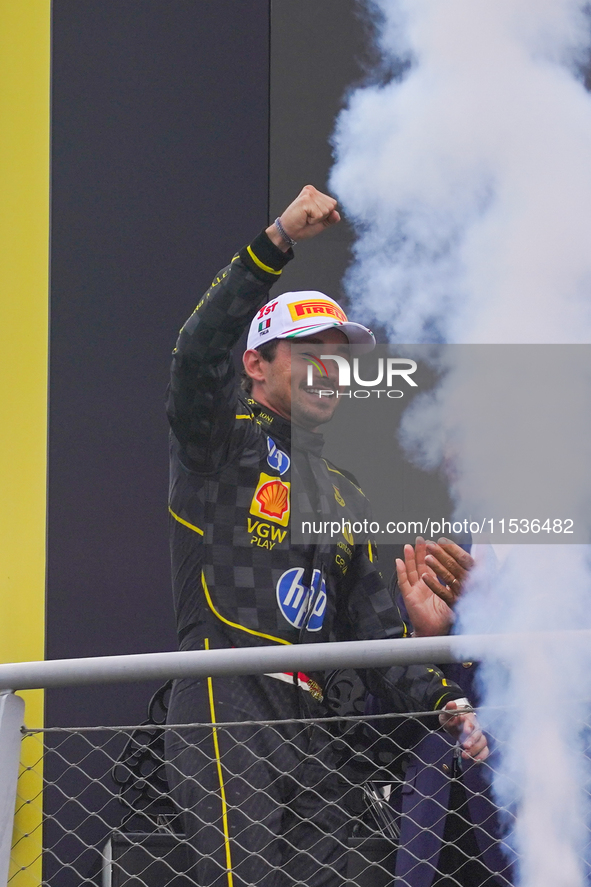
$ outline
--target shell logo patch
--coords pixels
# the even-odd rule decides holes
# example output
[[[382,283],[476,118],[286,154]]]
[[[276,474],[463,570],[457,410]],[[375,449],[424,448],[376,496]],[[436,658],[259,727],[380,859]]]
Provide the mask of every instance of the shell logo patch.
[[[341,506],[343,507],[345,506],[345,502],[341,494],[339,489],[333,484],[334,493],[336,502]]]
[[[289,303],[288,306],[292,320],[296,321],[319,316],[329,319],[335,319],[343,323],[347,321],[347,316],[343,310],[337,305],[329,301],[318,299],[306,300],[299,302]]]
[[[288,526],[290,511],[290,484],[274,477],[261,472],[250,507],[250,513],[257,516],[284,526]]]

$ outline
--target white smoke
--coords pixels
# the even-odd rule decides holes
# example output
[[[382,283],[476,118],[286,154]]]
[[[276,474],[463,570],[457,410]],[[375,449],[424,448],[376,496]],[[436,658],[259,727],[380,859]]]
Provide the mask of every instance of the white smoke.
[[[400,19],[408,19],[407,41],[413,61],[402,81],[360,89],[351,96],[348,109],[339,118],[335,139],[337,162],[331,184],[360,233],[348,285],[356,305],[360,299],[389,328],[393,340],[401,342],[432,340],[479,342],[584,342],[591,322],[588,300],[591,264],[588,236],[591,213],[591,98],[580,81],[555,59],[580,56],[588,31],[575,0],[494,0],[399,0],[381,0],[386,26],[381,40],[383,50],[395,55],[399,44],[384,45],[400,33]]]
[[[590,29],[585,2],[560,0],[372,0],[379,46],[385,60],[407,60],[402,77],[356,90],[337,123],[332,188],[357,230],[354,258],[346,283],[357,317],[378,319],[395,342],[574,344],[591,342],[591,101],[579,71],[588,58]],[[511,839],[521,857],[519,876],[523,887],[580,887],[585,881],[583,851],[589,812],[581,728],[589,714],[591,654],[572,643],[540,643],[535,631],[591,627],[589,556],[586,545],[515,546],[499,573],[483,565],[461,607],[462,631],[531,632],[529,643],[501,651],[510,665],[485,664],[485,704],[511,708],[490,727],[502,731],[502,766],[495,787],[498,799],[518,815]],[[569,539],[555,532],[552,520],[570,518],[580,527],[591,502],[591,447],[588,349],[555,350],[552,364],[540,379],[540,351],[499,351],[483,348],[477,360],[469,347],[446,352],[444,378],[433,400],[419,402],[405,420],[404,439],[408,449],[426,465],[453,464],[452,487],[458,514],[550,519],[552,539]]]

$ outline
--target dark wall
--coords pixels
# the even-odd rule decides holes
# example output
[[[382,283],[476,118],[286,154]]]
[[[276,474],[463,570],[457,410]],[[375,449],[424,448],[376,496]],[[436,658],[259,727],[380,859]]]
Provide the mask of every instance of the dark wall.
[[[218,268],[267,222],[268,176],[269,3],[243,4],[225,0],[53,0],[52,244],[47,631],[47,657],[54,658],[167,650],[176,648],[171,598],[167,538],[167,425],[163,407],[170,353],[179,328]],[[120,687],[48,692],[46,724],[127,723],[144,717],[149,688]]]
[[[51,324],[48,549],[46,654],[49,659],[176,649],[167,540],[167,424],[163,405],[170,355],[178,330],[219,268],[268,221],[269,6],[267,0],[248,4],[218,0],[53,0]],[[73,887],[88,877],[98,878],[99,853],[111,826],[119,825],[123,810],[115,800],[106,803],[103,785],[112,793],[109,758],[98,753],[89,755],[84,740],[48,733],[45,773],[50,784],[69,787],[72,800],[64,804],[60,789],[46,792],[44,883]],[[144,720],[153,685],[144,683],[49,691],[46,695],[46,725],[138,724]],[[82,755],[83,770],[63,769]],[[102,822],[87,817],[86,808],[101,811]],[[120,736],[109,745],[112,756],[123,743]]]

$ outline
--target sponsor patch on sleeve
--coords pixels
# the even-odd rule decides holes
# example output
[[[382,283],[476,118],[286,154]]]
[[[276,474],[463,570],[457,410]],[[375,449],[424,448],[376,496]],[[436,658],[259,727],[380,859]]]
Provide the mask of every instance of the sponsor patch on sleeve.
[[[270,467],[281,475],[285,474],[288,470],[290,466],[290,458],[286,453],[279,449],[273,440],[269,437],[267,438],[268,452],[267,461]]]

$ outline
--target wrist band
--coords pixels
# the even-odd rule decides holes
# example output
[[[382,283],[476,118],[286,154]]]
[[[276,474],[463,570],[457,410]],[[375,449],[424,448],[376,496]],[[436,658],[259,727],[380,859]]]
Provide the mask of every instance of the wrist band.
[[[467,711],[465,710],[473,711],[473,708],[468,698],[464,697],[453,700],[456,704],[458,711]]]
[[[296,241],[294,240],[288,235],[283,227],[279,218],[276,218],[274,224],[282,238],[290,247],[296,246]]]

